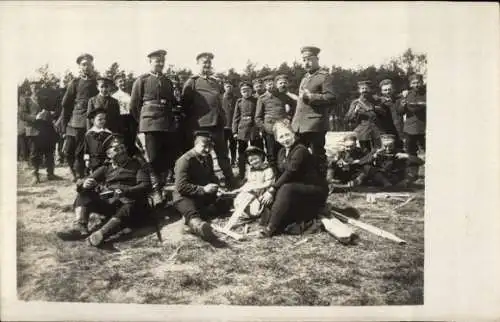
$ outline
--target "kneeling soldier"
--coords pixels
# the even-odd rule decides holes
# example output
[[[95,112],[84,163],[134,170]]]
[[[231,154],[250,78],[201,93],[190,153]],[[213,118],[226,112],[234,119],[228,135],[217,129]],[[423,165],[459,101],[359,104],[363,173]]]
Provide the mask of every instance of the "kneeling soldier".
[[[381,148],[369,154],[361,161],[365,166],[364,170],[367,176],[366,180],[370,180],[374,184],[388,188],[394,186],[406,187],[415,181],[417,178],[412,170],[416,167],[423,165],[424,161],[416,156],[406,153],[398,152],[395,147],[395,135],[381,135],[382,146]]]
[[[104,144],[107,156],[111,160],[110,164],[100,167],[88,177],[77,182],[77,190],[78,194],[74,203],[76,218],[75,226],[71,229],[57,234],[62,240],[77,240],[87,238],[88,243],[93,246],[98,246],[108,237],[118,232],[126,224],[147,209],[147,195],[151,189],[149,175],[141,163],[135,159],[129,157],[122,141],[113,135]],[[89,215],[93,212],[100,214],[109,218],[101,227],[90,234],[88,227]]]
[[[350,187],[358,186],[363,182],[365,175],[363,171],[361,160],[367,155],[361,148],[357,147],[357,138],[355,134],[348,134],[343,139],[343,146],[334,156],[328,170],[328,181],[330,182],[337,181]]]

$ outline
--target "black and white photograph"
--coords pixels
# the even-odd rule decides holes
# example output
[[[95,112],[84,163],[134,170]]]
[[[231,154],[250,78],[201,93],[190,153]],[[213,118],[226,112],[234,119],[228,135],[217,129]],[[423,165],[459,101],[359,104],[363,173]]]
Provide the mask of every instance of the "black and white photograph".
[[[415,37],[411,6],[369,3],[370,11],[341,3],[271,2],[102,2],[69,2],[11,3],[11,11],[26,15],[17,24],[20,36],[14,45],[18,60],[14,71],[18,105],[9,107],[17,122],[16,157],[16,202],[16,292],[18,301],[33,302],[306,307],[423,306],[426,259],[426,206],[427,161],[426,142],[435,133],[428,130],[427,90],[431,91],[429,55],[422,36]],[[430,109],[444,108],[430,103]]]

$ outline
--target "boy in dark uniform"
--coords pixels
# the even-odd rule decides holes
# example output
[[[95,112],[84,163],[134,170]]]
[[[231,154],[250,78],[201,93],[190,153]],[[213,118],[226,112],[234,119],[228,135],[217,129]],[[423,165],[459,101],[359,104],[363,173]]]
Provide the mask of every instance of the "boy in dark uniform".
[[[123,134],[123,123],[121,119],[120,110],[120,106],[118,100],[112,97],[110,91],[113,83],[111,79],[103,77],[97,79],[97,86],[99,94],[89,99],[88,104],[87,115],[89,115],[96,109],[104,109],[106,113],[106,126],[111,132],[116,133]],[[92,119],[87,117],[87,129],[90,129],[92,126]]]
[[[151,179],[154,193],[153,196],[155,204],[163,202],[163,196],[162,192],[166,179],[166,175],[170,169],[174,166],[178,142],[177,128],[175,124],[174,111],[177,101],[174,95],[174,88],[170,79],[162,72],[164,68],[166,52],[165,50],[158,50],[148,54],[151,71],[138,77],[133,85],[130,104],[130,112],[139,125],[139,133],[138,137],[145,148],[145,157],[151,167]]]
[[[81,75],[73,80],[69,85],[62,100],[62,112],[56,124],[56,128],[61,128],[65,130],[65,134],[64,153],[73,176],[74,181],[84,176],[85,167],[83,159],[82,147],[86,130],[88,102],[90,98],[98,94],[93,64],[94,57],[89,54],[83,54],[78,57],[76,61],[79,66]]]
[[[28,140],[31,164],[33,168],[33,184],[40,183],[39,171],[44,157],[47,170],[47,180],[56,180],[60,178],[54,175],[54,161],[55,143],[57,140],[57,134],[54,128],[52,120],[52,115],[43,104],[39,94],[41,83],[37,80],[30,82],[31,96],[22,98],[20,103],[19,118],[25,122],[25,129]]]
[[[328,181],[331,182],[337,181],[349,187],[359,186],[363,182],[365,175],[363,172],[361,161],[367,155],[361,148],[357,147],[357,139],[355,134],[348,134],[343,139],[342,147],[334,156],[328,170],[327,175]]]
[[[129,157],[122,140],[115,136],[110,136],[104,141],[103,146],[110,163],[98,168],[88,177],[77,182],[77,196],[74,202],[76,221],[71,229],[56,234],[63,240],[78,240],[87,238],[88,243],[93,246],[98,246],[108,237],[118,232],[123,226],[144,213],[147,206],[147,195],[151,189],[149,174],[142,164],[137,160]],[[93,212],[106,216],[107,220],[99,229],[89,232],[89,215]]]
[[[396,148],[394,135],[381,135],[382,148],[373,151],[360,161],[364,165],[364,169],[366,176],[366,180],[371,182],[376,185],[386,188],[390,188],[394,186],[407,187],[417,179],[415,172],[411,170],[424,164],[424,161],[416,156],[406,153],[399,152]]]
[[[239,176],[240,181],[245,178],[246,163],[247,161],[245,152],[249,144],[252,146],[257,146],[261,140],[258,131],[259,131],[254,121],[256,109],[257,99],[252,96],[252,87],[250,83],[246,82],[242,82],[239,87],[242,97],[237,100],[236,102],[232,124],[232,132],[238,144],[238,152],[239,158],[238,160]]]
[[[103,143],[113,134],[106,126],[106,116],[107,118],[106,110],[102,108],[97,108],[88,114],[88,118],[92,120],[93,125],[87,132],[85,136],[84,147],[84,158],[88,174],[93,172],[105,163],[106,159],[106,152]]]

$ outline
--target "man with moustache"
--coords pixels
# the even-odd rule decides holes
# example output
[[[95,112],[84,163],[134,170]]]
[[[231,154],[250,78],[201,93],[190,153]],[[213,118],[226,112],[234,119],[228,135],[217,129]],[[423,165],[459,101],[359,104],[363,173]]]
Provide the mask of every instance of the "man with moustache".
[[[281,147],[275,139],[273,132],[273,126],[276,121],[282,119],[291,119],[294,115],[296,103],[288,94],[288,77],[285,75],[277,75],[273,81],[272,76],[265,76],[264,81],[266,88],[266,92],[258,98],[255,116],[255,123],[257,126],[262,131],[266,148],[266,155],[268,163],[276,173],[276,163],[278,152]]]
[[[228,154],[228,149],[224,139],[224,131],[225,123],[224,112],[222,108],[222,91],[218,80],[213,76],[212,63],[214,55],[208,52],[204,52],[196,55],[196,60],[199,67],[199,73],[189,78],[184,85],[182,95],[181,104],[185,110],[188,127],[187,131],[192,133],[198,130],[206,131],[211,134],[219,166],[221,169],[225,178],[225,183],[227,188],[235,187],[237,184],[232,171]]]
[[[299,95],[297,99],[297,108],[292,121],[292,128],[298,135],[301,142],[312,151],[312,154],[318,163],[319,169],[321,174],[326,177],[327,167],[327,160],[325,146],[325,135],[329,128],[329,112],[335,102],[335,95],[332,81],[332,77],[327,71],[320,68],[318,55],[321,49],[313,46],[307,46],[300,49],[304,67],[307,72],[301,81],[299,88]]]
[[[174,93],[173,85],[171,81],[163,72],[167,52],[164,50],[158,50],[152,52],[147,55],[150,65],[150,72],[139,76],[133,85],[130,103],[130,113],[139,125],[138,131],[141,133],[140,137],[145,148],[145,159],[149,162],[151,175],[151,181],[153,189],[153,198],[155,204],[162,203],[164,199],[162,193],[168,171],[173,168],[175,161],[175,155],[174,151],[177,151],[178,140],[174,115],[174,110],[177,102]]]
[[[90,98],[98,94],[97,85],[93,64],[94,58],[91,54],[83,54],[77,57],[76,62],[80,69],[80,75],[70,82],[62,100],[62,112],[56,124],[56,127],[64,129],[65,144],[64,145],[64,153],[75,182],[79,178],[84,177],[85,167],[83,156],[82,148],[86,131],[88,102]]]

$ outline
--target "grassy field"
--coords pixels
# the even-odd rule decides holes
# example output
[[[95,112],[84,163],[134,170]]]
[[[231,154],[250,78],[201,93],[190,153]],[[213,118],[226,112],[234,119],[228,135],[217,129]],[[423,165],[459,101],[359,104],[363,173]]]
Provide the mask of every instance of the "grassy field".
[[[183,221],[168,213],[162,229],[163,243],[159,242],[153,230],[148,228],[137,231],[130,235],[118,236],[113,244],[114,249],[94,249],[81,242],[63,242],[56,237],[55,232],[70,226],[73,219],[71,205],[75,195],[74,185],[69,180],[69,171],[65,168],[57,168],[56,173],[64,177],[63,181],[47,183],[42,175],[43,183],[34,187],[29,184],[29,171],[22,167],[18,167],[17,255],[18,297],[22,300],[166,304],[294,305],[402,305],[423,304],[424,240],[424,189],[412,193],[415,197],[414,201],[396,210],[392,210],[400,201],[382,200],[372,205],[365,201],[366,193],[341,193],[330,196],[329,202],[336,205],[353,205],[361,211],[363,221],[394,233],[409,243],[403,246],[357,229],[360,239],[356,246],[343,246],[326,232],[303,236],[278,236],[268,240],[227,241],[228,247],[217,248],[188,234],[183,234]],[[327,141],[331,152],[338,136],[330,132]],[[218,219],[220,225],[228,219]],[[305,238],[307,242],[294,245]]]

